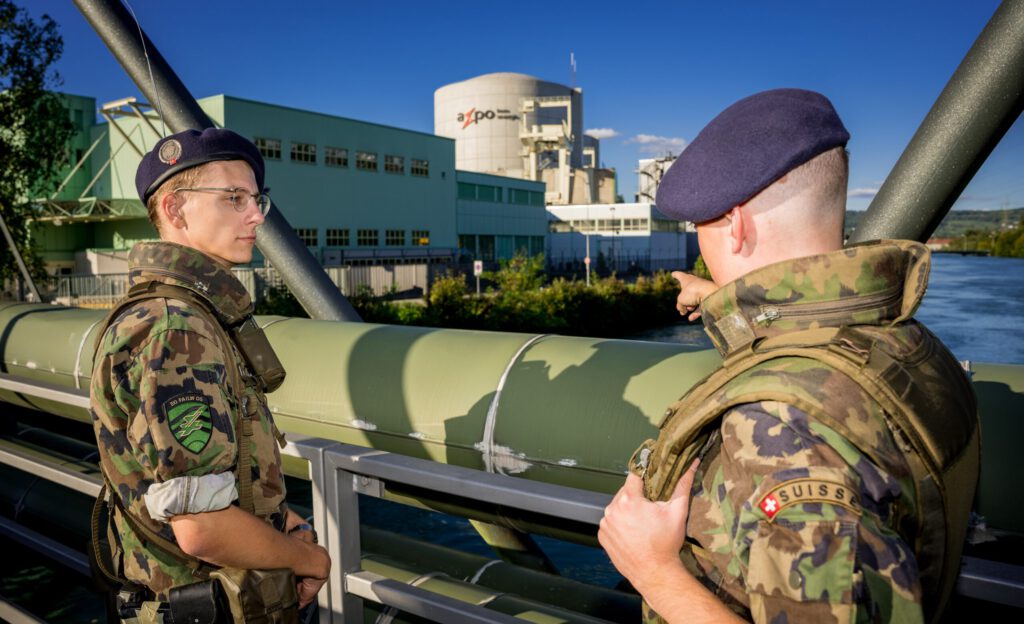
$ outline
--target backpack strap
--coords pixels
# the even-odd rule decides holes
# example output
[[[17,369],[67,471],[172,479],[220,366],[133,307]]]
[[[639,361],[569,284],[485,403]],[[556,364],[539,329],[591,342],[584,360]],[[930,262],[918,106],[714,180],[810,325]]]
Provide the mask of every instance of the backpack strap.
[[[662,428],[662,437],[672,442],[654,446],[645,480],[645,492],[651,500],[665,500],[701,448],[709,430],[731,407],[763,400],[779,400],[806,411],[858,447],[871,461],[881,465],[870,441],[862,440],[841,421],[790,394],[762,389],[725,395],[724,389],[748,370],[775,359],[796,357],[814,360],[843,375],[876,401],[896,444],[910,468],[916,490],[917,508],[894,510],[894,524],[917,555],[921,581],[931,619],[937,617],[952,591],[957,576],[966,520],[964,510],[971,502],[960,500],[958,490],[974,491],[967,477],[978,472],[978,427],[949,433],[937,419],[943,414],[942,405],[932,406],[910,370],[925,361],[943,367],[943,379],[957,374],[945,360],[955,363],[951,355],[938,353],[937,339],[925,330],[920,347],[900,358],[889,354],[876,337],[857,327],[846,326],[792,332],[757,340],[725,358],[722,365],[670,409]],[[966,378],[963,387],[953,389],[974,396]],[[948,406],[962,412],[966,405]]]

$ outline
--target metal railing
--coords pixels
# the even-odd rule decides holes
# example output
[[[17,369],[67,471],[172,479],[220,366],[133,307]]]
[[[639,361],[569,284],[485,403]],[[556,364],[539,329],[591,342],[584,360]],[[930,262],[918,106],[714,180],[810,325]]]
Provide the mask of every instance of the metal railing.
[[[480,471],[316,438],[303,438],[289,443],[284,452],[306,459],[310,464],[310,479],[313,484],[313,511],[315,525],[321,528],[322,542],[331,554],[333,565],[326,592],[320,595],[321,608],[332,615],[320,621],[349,623],[363,621],[362,600],[368,600],[434,621],[457,624],[464,622],[519,622],[523,621],[476,605],[469,604],[362,570],[359,530],[359,494],[382,498],[389,482],[441,493],[456,493],[463,498],[545,515],[557,519],[597,525],[611,499],[609,495]]]
[[[378,450],[293,434],[283,453],[308,461],[314,520],[333,562],[331,574],[319,597],[321,624],[363,622],[363,601],[369,601],[438,622],[453,623],[515,623],[523,620],[363,570],[359,525],[359,494],[382,498],[391,483],[430,491],[457,495],[462,498],[591,525],[598,524],[610,499],[608,495],[449,465]],[[1024,608],[1024,567],[964,556],[956,591],[962,596]],[[99,476],[84,474],[14,449],[0,448],[0,462],[89,496],[97,496],[101,483]],[[0,533],[16,540],[80,573],[89,574],[89,565],[85,555],[13,521],[0,517]],[[88,403],[88,393],[0,373],[0,389],[77,406]],[[0,599],[0,616],[17,613],[18,608]]]
[[[335,266],[323,267],[330,280],[347,297],[355,296],[363,288],[367,288],[376,296],[417,291],[425,295],[433,279],[444,271],[447,265],[421,263],[417,264],[390,264],[357,266]],[[54,284],[49,291],[62,303],[74,305],[105,305],[110,307],[127,293],[129,286],[129,275],[125,273],[113,274],[78,274],[53,276],[49,281]],[[235,268],[233,273],[245,287],[256,305],[263,301],[271,288],[283,288],[286,282],[275,268]]]

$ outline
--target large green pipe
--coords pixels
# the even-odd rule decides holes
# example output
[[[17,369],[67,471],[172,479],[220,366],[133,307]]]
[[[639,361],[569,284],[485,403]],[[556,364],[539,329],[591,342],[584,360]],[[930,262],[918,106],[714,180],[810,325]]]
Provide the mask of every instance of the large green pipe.
[[[442,462],[609,493],[621,485],[628,457],[642,440],[655,435],[665,408],[720,362],[714,351],[694,351],[684,346],[646,342],[360,324],[266,317],[259,319],[289,373],[284,386],[269,397],[271,409],[284,430],[426,458]],[[104,312],[33,304],[9,304],[0,308],[0,360],[6,373],[67,387],[88,388],[93,335]],[[1024,531],[1024,518],[1001,492],[1018,455],[1009,441],[1024,438],[1024,366],[974,364],[974,378],[982,412],[984,478],[979,493],[980,510],[995,527]],[[83,409],[0,390],[0,399],[88,422],[89,414]]]
[[[265,317],[260,320],[289,374],[283,387],[269,396],[270,406],[283,430],[398,452],[449,463],[608,492],[620,486],[628,458],[640,440],[655,434],[664,409],[719,362],[717,353],[692,351],[683,346],[645,342],[359,324]],[[54,306],[18,304],[0,308],[0,357],[5,372],[32,380],[88,389],[93,341],[103,312]],[[0,399],[89,422],[89,414],[82,409],[0,390]]]
[[[1024,108],[1024,0],[1004,0],[953,75],[869,207],[867,213],[851,237],[850,243],[886,238],[914,239],[923,242],[933,233],[982,164]]]

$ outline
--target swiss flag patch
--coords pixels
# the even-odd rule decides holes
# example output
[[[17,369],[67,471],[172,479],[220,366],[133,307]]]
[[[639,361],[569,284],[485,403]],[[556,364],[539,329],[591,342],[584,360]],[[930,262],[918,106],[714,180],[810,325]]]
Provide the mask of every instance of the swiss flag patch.
[[[770,521],[780,509],[780,503],[774,494],[769,494],[763,498],[759,504],[760,509],[766,514]]]

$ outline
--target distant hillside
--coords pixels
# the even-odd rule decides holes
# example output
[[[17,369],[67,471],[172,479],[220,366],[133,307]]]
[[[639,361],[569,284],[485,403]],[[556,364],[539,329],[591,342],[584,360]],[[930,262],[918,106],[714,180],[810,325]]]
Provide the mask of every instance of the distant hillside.
[[[985,211],[963,210],[953,210],[946,216],[933,236],[939,238],[952,238],[963,235],[967,230],[990,231],[997,231],[1012,228],[1019,224],[1024,216],[1024,207],[1011,209]],[[866,211],[848,211],[846,215],[845,231],[848,236],[857,225]]]

